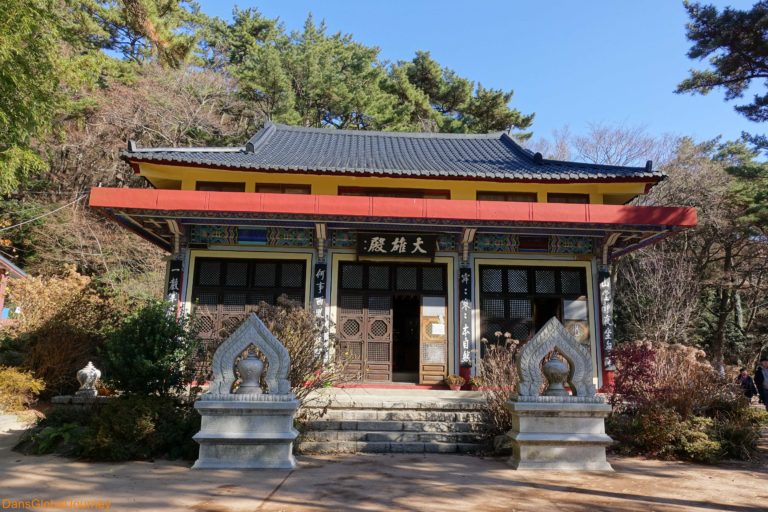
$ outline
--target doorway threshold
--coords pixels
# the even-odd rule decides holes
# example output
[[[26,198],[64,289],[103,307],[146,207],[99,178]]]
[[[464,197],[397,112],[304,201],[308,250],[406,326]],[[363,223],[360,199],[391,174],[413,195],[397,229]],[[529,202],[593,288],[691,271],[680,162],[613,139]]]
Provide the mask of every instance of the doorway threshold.
[[[385,382],[383,383],[346,383],[338,384],[332,387],[339,388],[375,389],[387,389],[402,390],[406,389],[423,390],[436,390],[449,391],[448,387],[442,384],[423,385],[414,383],[400,382]]]

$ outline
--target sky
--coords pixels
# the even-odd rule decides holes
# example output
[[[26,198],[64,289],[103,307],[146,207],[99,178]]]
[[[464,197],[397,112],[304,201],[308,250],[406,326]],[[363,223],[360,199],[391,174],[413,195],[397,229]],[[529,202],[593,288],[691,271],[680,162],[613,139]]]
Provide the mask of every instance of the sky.
[[[670,134],[704,140],[720,136],[727,140],[738,139],[742,131],[764,133],[760,126],[734,112],[734,102],[725,102],[723,92],[717,89],[706,96],[673,93],[678,83],[687,77],[689,68],[703,68],[707,63],[689,60],[686,54],[691,45],[685,36],[687,13],[679,0],[503,0],[378,0],[270,0],[248,1],[200,0],[203,12],[229,20],[234,6],[258,8],[266,17],[281,19],[288,31],[300,30],[309,12],[326,23],[330,32],[352,33],[356,41],[380,48],[380,57],[389,61],[411,60],[417,50],[428,50],[439,63],[486,87],[515,90],[510,105],[525,114],[536,113],[532,129],[535,137],[551,137],[552,131],[568,126],[572,134],[584,134],[591,123],[632,127],[641,126],[651,135]],[[748,9],[754,2],[742,0],[709,0],[715,6]]]

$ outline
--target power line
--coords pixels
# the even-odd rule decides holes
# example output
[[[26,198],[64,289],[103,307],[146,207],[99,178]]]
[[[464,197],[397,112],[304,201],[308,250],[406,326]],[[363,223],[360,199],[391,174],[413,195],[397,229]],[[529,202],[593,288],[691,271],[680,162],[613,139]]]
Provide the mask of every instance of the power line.
[[[0,229],[0,232],[4,232],[24,225],[35,221],[50,215],[70,206],[88,196],[84,194],[74,200],[64,205],[49,212],[40,215],[17,224],[6,227]]]

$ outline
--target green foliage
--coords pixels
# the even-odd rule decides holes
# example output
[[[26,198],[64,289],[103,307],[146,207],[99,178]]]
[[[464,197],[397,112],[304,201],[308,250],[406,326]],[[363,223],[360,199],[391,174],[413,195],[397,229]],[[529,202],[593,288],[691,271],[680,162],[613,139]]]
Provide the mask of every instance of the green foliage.
[[[642,455],[665,459],[680,459],[712,464],[723,459],[750,460],[759,457],[758,445],[760,428],[768,423],[768,413],[747,407],[736,407],[726,414],[720,414],[712,416],[692,416],[685,419],[673,409],[656,404],[636,411],[631,414],[615,413],[607,419],[606,428],[608,434],[618,443],[613,447],[616,452],[628,455]]]
[[[726,458],[748,460],[758,456],[757,443],[762,425],[768,424],[768,414],[753,410],[737,385],[721,380],[709,365],[700,360],[699,351],[687,347],[628,343],[619,346],[613,354],[618,368],[616,386],[611,398],[614,409],[606,424],[607,433],[617,442],[614,449],[620,453],[670,459],[682,459],[705,463],[713,463]]]
[[[200,417],[190,403],[164,397],[144,397],[134,396],[111,399],[107,404],[86,409],[67,407],[55,407],[20,444],[19,448],[27,452],[37,454],[56,453],[101,461],[145,460],[160,457],[176,459],[194,460],[197,456],[197,445],[191,437],[200,430]]]
[[[128,318],[116,330],[111,333],[104,346],[103,352],[106,379],[115,389],[131,394],[167,396],[174,392],[181,391],[192,379],[195,372],[194,361],[199,345],[197,334],[187,318],[175,319],[170,304],[160,301],[151,301]]]
[[[31,452],[37,455],[49,454],[55,451],[64,454],[78,455],[81,451],[79,442],[82,438],[84,431],[83,427],[75,423],[65,423],[58,426],[49,426],[45,427],[30,436]]]
[[[35,401],[35,397],[45,389],[45,384],[42,380],[35,378],[31,372],[21,370],[17,368],[7,367],[0,366],[0,411],[11,412],[16,412],[21,411],[30,406]]]
[[[0,25],[4,34],[0,41],[0,196],[13,192],[32,174],[45,170],[46,164],[30,147],[33,138],[49,130],[58,100],[59,69],[58,43],[60,23],[55,2],[51,0],[7,0],[0,11]]]
[[[687,26],[687,38],[694,43],[687,55],[692,59],[708,59],[712,69],[700,70],[692,70],[690,76],[678,85],[677,92],[690,92],[705,94],[718,87],[724,87],[726,100],[742,97],[753,80],[764,80],[768,75],[768,35],[768,1],[759,1],[749,10],[740,10],[728,7],[720,11],[713,5],[704,5],[686,0],[685,6],[691,19]],[[768,120],[768,93],[754,96],[752,103],[737,106],[736,110],[751,120],[761,122]]]
[[[474,83],[435,62],[427,52],[418,52],[414,60],[388,66],[378,58],[379,50],[354,41],[351,35],[338,33],[329,35],[323,22],[317,25],[310,15],[302,31],[286,34],[281,26],[254,9],[235,10],[233,22],[228,25],[220,20],[212,20],[203,32],[206,63],[215,69],[226,68],[237,81],[240,95],[255,108],[255,116],[285,123],[316,127],[327,126],[347,129],[404,130],[482,133],[492,131],[529,128],[534,116],[524,116],[508,106],[513,92],[475,87]]]
[[[192,0],[125,0],[118,2],[107,0],[72,0],[72,8],[80,13],[79,19],[85,32],[94,46],[121,54],[125,59],[139,63],[157,62],[170,67],[179,67],[190,55],[196,44],[195,31],[204,18],[200,13],[198,4]]]

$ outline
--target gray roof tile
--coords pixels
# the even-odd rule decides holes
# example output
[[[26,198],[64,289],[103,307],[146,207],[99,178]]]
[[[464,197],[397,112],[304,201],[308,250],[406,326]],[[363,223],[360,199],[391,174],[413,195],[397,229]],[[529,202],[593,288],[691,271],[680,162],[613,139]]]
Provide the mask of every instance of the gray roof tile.
[[[218,168],[291,172],[334,173],[418,177],[450,177],[489,180],[507,180],[514,181],[631,179],[656,181],[664,174],[649,167],[629,167],[558,161],[534,158],[534,154],[515,143],[506,133],[480,135],[353,131],[317,128],[304,128],[269,123],[240,148],[136,148],[132,142],[121,156],[128,161],[186,164]]]

